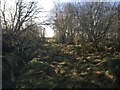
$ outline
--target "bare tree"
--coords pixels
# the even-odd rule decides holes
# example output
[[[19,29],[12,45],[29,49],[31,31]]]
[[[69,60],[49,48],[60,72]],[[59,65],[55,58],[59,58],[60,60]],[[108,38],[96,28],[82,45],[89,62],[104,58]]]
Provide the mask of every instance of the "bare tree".
[[[4,6],[2,11],[1,9],[3,21],[3,25],[7,28],[4,29],[10,31],[10,33],[17,37],[18,36],[20,36],[18,35],[22,33],[21,32],[25,31],[27,28],[31,26],[31,25],[30,25],[26,27],[24,27],[24,24],[32,18],[36,18],[36,16],[40,11],[40,7],[39,9],[36,2],[25,2],[22,0],[18,0],[15,4],[15,9],[12,11],[7,11],[7,12],[6,14],[6,4],[4,2]],[[10,18],[6,17],[8,16],[7,14],[8,13],[10,16]],[[33,25],[35,24],[31,24]]]
[[[56,10],[57,11],[54,11],[56,15],[55,15],[54,19],[55,17],[54,23],[56,24],[54,24],[56,29],[55,30],[56,35],[57,33],[56,37],[60,42],[65,43],[74,43],[75,31],[74,29],[76,28],[75,25],[76,27],[75,22],[76,24],[75,19],[75,18],[74,14],[75,16],[74,12],[75,6],[73,4],[69,3],[66,4],[62,3],[59,7],[59,4],[56,8],[55,6]]]
[[[78,43],[83,45],[81,46],[90,45],[94,48],[95,51],[101,51],[101,50],[104,45],[103,41],[107,40],[105,39],[110,37],[112,38],[115,34],[115,32],[117,36],[118,35],[116,31],[118,24],[115,28],[115,22],[116,24],[118,20],[117,18],[118,10],[116,9],[118,5],[118,3],[108,2],[78,2],[74,3],[63,3],[61,4],[54,8],[56,8],[54,20],[55,26],[56,37],[58,38],[60,42],[69,43],[73,43],[77,41],[78,41],[80,42]],[[89,44],[86,44],[87,43]]]
[[[117,13],[115,9],[116,8],[116,4],[114,3],[115,4],[111,3],[99,2],[91,2],[87,3],[78,3],[78,5],[79,11],[78,9],[76,13],[78,17],[78,19],[80,24],[79,29],[82,33],[82,36],[84,32],[85,33],[84,36],[87,37],[89,41],[93,43],[92,45],[97,49],[99,49],[100,42],[105,39],[106,34],[110,31],[112,22],[115,15]]]
[[[25,24],[29,22],[30,22],[31,19],[39,18],[37,16],[41,9],[41,8],[38,7],[37,2],[26,2],[23,0],[17,0],[14,5],[16,5],[12,8],[10,8],[12,9],[8,11],[8,6],[7,8],[6,1],[3,5],[3,9],[1,9],[2,17],[2,25],[3,39],[3,43],[7,42],[5,43],[8,45],[9,47],[9,45],[14,47],[15,46],[16,46],[19,41],[20,43],[20,39],[17,38],[21,38],[19,36],[27,30],[32,30],[28,28],[32,28],[32,27],[37,24],[35,22],[31,23],[28,25]]]

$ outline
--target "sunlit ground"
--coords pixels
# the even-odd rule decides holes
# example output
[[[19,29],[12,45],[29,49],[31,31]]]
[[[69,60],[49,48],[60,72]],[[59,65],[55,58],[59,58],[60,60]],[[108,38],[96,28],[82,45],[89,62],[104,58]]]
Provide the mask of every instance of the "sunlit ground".
[[[107,67],[108,62],[107,58],[104,58],[108,55],[103,53],[100,54],[96,53],[87,54],[83,56],[81,53],[81,46],[74,45],[60,44],[50,44],[46,43],[48,44],[44,44],[38,52],[40,52],[39,55],[31,60],[25,69],[25,70],[16,80],[16,87],[24,88],[28,87],[33,88],[39,88],[43,87],[48,88],[55,88],[53,87],[62,88],[92,88],[90,87],[97,88],[110,88],[115,87],[113,82],[115,78],[110,72],[108,66]],[[118,55],[114,55],[115,58],[119,58],[120,56]]]

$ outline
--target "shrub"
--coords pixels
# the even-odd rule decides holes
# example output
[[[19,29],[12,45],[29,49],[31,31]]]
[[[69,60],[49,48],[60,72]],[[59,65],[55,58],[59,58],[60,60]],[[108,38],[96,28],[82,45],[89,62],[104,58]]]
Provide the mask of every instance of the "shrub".
[[[118,86],[116,87],[120,87],[120,59],[118,58],[113,58],[109,60],[108,65],[110,73],[115,76],[115,84]]]

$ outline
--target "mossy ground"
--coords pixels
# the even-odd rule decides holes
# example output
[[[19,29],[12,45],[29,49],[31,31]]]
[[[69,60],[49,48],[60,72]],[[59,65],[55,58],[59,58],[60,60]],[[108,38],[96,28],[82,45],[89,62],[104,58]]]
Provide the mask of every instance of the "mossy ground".
[[[18,88],[112,88],[117,87],[114,85],[115,77],[114,75],[110,73],[109,66],[109,62],[108,64],[109,58],[110,56],[116,58],[120,58],[120,53],[114,53],[110,54],[106,53],[88,53],[82,54],[82,50],[81,46],[77,45],[58,44],[53,44],[47,43],[49,44],[45,44],[39,49],[39,53],[37,57],[28,62],[28,65],[26,65],[23,71],[20,76],[16,79],[15,83],[15,87]]]

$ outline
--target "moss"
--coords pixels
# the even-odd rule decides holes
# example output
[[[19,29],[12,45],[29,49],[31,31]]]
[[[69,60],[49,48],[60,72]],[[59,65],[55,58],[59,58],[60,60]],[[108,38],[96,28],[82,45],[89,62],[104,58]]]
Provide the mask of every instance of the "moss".
[[[109,68],[109,72],[115,76],[118,77],[120,76],[120,59],[114,58],[113,58],[109,60],[108,64]]]
[[[22,87],[29,88],[27,87],[34,88],[39,87],[39,88],[41,87],[50,88],[55,86],[57,84],[53,81],[55,81],[56,74],[54,70],[48,63],[40,61],[38,61],[34,59],[35,60],[32,60],[26,68],[24,72],[22,73],[20,77],[18,77],[15,83],[17,85],[14,85],[18,88],[24,88]]]

